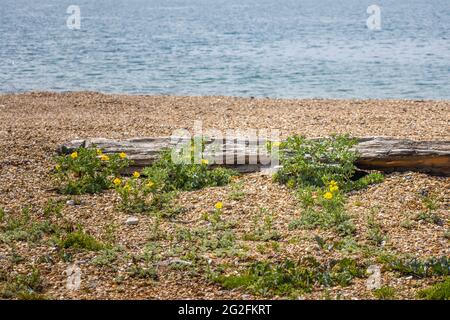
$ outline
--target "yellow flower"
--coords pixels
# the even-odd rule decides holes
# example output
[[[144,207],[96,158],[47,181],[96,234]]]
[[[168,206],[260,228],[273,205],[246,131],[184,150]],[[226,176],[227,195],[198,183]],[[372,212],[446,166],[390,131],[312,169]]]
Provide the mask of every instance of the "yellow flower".
[[[109,156],[105,155],[102,155],[101,158],[102,161],[109,161]]]
[[[130,185],[127,183],[124,187],[123,189],[126,191],[130,191],[131,189]]]
[[[119,156],[122,160],[123,159],[127,157],[126,153],[122,152],[119,154]]]
[[[153,181],[149,181],[147,184],[147,187],[150,188],[154,186],[154,182]]]
[[[331,186],[337,186],[337,182],[333,180],[331,180],[329,184]]]
[[[72,159],[76,159],[78,157],[78,153],[76,151],[74,152],[70,155]]]
[[[333,192],[335,192],[339,190],[339,187],[336,185],[331,185],[330,187],[330,191]]]
[[[101,149],[96,149],[97,156],[98,155],[102,155],[103,154]]]
[[[139,178],[140,177],[140,173],[136,171],[133,173],[133,177],[135,178]]]
[[[272,146],[277,147],[278,147],[282,144],[281,143],[280,141],[274,141],[272,144]]]
[[[330,192],[326,192],[323,197],[328,200],[332,199],[333,198],[333,194]]]
[[[223,207],[223,203],[222,202],[218,202],[215,204],[215,208],[218,210],[222,209]]]
[[[119,178],[115,178],[113,181],[113,183],[117,186],[119,186],[121,183],[121,179]]]
[[[206,159],[202,159],[202,162],[200,162],[204,165],[208,165],[209,161]]]

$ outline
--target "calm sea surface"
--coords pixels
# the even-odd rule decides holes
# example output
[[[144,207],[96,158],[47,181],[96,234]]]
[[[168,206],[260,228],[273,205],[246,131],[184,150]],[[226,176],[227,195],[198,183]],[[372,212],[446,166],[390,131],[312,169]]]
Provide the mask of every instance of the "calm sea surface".
[[[68,91],[91,90],[106,92],[140,94],[264,96],[278,97],[450,99],[450,0],[346,0],[342,1],[312,0],[108,0],[0,0],[0,92],[19,92],[33,90]],[[368,5],[377,4],[381,9],[381,31],[371,31],[366,25]],[[70,30],[65,22],[71,14],[66,12],[69,5],[79,5],[81,21],[80,30]]]

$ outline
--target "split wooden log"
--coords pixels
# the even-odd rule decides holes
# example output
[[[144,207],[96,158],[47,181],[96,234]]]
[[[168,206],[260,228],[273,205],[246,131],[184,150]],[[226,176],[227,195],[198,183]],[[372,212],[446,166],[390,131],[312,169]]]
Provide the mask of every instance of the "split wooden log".
[[[360,155],[355,164],[359,169],[368,170],[374,169],[387,172],[398,171],[414,171],[445,176],[450,176],[450,141],[417,141],[380,137],[359,138],[355,148]],[[101,148],[105,154],[125,152],[133,162],[131,170],[148,166],[158,158],[158,154],[164,149],[175,147],[188,143],[191,139],[185,138],[157,137],[159,138],[137,138],[125,140],[115,140],[100,138],[94,138],[79,140],[75,140],[65,143],[58,148],[58,153],[67,154],[80,147],[94,147]],[[205,141],[204,157],[209,159],[211,164],[222,166],[231,167],[241,172],[253,172],[263,170],[271,167],[273,156],[266,149],[266,141],[262,139],[253,141],[226,138],[227,140],[210,139]]]

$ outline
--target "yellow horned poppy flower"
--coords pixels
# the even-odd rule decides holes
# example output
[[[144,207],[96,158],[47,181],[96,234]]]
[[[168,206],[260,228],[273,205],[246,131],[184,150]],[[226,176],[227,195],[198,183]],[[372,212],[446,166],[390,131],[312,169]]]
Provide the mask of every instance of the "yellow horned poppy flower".
[[[154,186],[154,182],[152,181],[150,181],[147,183],[147,187],[151,188],[152,187]]]
[[[272,146],[277,147],[278,147],[282,144],[281,143],[280,141],[274,141],[272,144]]]
[[[126,153],[122,152],[119,154],[119,156],[121,159],[125,159],[127,157]]]
[[[140,173],[136,171],[133,173],[133,177],[135,178],[139,178],[140,177]]]
[[[119,186],[121,183],[121,179],[119,178],[115,178],[113,181],[113,183],[117,186]]]
[[[331,186],[337,186],[337,182],[333,180],[331,180],[329,184]]]
[[[200,162],[204,165],[206,165],[210,162],[206,159],[202,159],[202,162]]]
[[[331,192],[335,192],[339,190],[339,187],[336,185],[332,185],[331,187],[330,185],[330,190]]]
[[[105,155],[102,155],[101,158],[102,161],[109,161],[109,156]]]
[[[328,200],[332,199],[333,198],[333,194],[330,192],[326,192],[323,197]]]
[[[223,203],[222,202],[218,202],[215,204],[215,208],[219,210],[223,208]]]
[[[103,153],[101,149],[96,149],[97,156],[98,155],[102,155]]]
[[[78,156],[78,152],[74,151],[76,152],[74,152],[69,156],[73,159],[76,159]]]

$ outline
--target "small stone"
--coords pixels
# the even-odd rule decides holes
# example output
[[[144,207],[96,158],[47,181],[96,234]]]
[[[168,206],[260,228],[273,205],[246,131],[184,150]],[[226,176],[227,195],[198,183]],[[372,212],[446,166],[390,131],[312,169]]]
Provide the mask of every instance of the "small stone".
[[[75,205],[75,201],[71,199],[72,200],[67,200],[66,203],[68,205],[74,206]]]
[[[137,225],[139,221],[140,220],[136,217],[132,216],[132,217],[127,218],[126,223],[128,225]]]
[[[426,189],[422,189],[420,190],[419,191],[419,195],[423,197],[428,197],[428,190]]]

